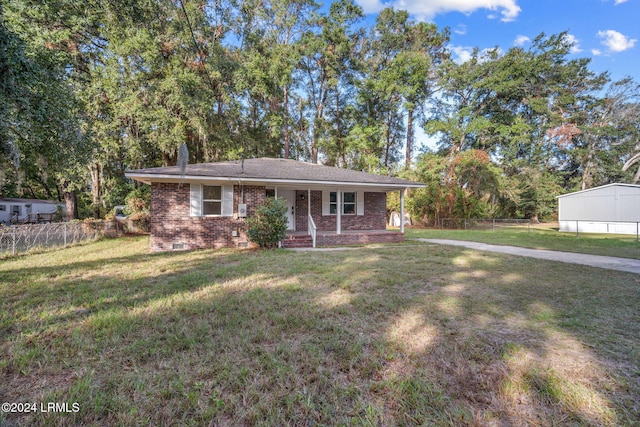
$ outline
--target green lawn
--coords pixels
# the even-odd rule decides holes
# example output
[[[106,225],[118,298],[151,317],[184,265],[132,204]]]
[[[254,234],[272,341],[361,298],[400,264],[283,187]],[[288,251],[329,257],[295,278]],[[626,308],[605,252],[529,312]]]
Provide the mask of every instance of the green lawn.
[[[122,238],[0,261],[0,395],[4,402],[77,403],[80,411],[67,413],[0,414],[0,425],[313,425],[639,425],[640,390],[640,315],[639,275],[420,243],[332,252],[254,251],[204,251],[149,254],[147,238]]]
[[[640,259],[640,243],[636,242],[636,237],[632,236],[605,234],[586,234],[582,233],[578,236],[573,233],[559,232],[552,228],[543,226],[531,227],[525,226],[499,227],[494,231],[490,230],[451,230],[429,229],[405,229],[406,238],[423,238],[446,239],[476,241],[490,244],[518,246],[537,249],[544,249],[629,258]]]

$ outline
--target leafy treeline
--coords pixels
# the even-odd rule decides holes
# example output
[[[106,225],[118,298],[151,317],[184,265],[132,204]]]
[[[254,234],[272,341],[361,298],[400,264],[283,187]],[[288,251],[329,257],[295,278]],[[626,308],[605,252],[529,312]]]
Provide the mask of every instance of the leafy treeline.
[[[367,26],[361,8],[350,0],[340,0],[323,9],[311,0],[197,0],[0,0],[0,165],[1,194],[66,200],[69,213],[79,206],[81,216],[100,217],[135,189],[123,176],[126,169],[176,164],[180,144],[187,144],[191,163],[263,156],[280,156],[375,172],[405,174],[426,182],[427,188],[414,193],[408,202],[417,214],[431,218],[497,215],[537,217],[550,214],[557,193],[616,181],[638,181],[638,85],[631,79],[613,83],[607,74],[593,74],[586,59],[569,60],[570,45],[565,35],[540,36],[529,49],[478,51],[465,63],[452,62],[447,47],[450,32],[428,23],[412,21],[406,11],[383,10],[372,26]],[[418,156],[413,137],[418,126],[439,139],[438,150]]]

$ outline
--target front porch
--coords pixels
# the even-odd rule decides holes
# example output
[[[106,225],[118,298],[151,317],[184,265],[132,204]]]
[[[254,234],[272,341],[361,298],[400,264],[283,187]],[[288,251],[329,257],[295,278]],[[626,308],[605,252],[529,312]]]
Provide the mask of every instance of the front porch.
[[[334,231],[322,231],[318,230],[316,233],[316,247],[368,244],[381,243],[398,243],[404,241],[404,233],[399,231],[377,230],[356,230],[342,231],[339,235]],[[286,236],[282,243],[282,248],[290,248],[313,247],[313,236],[306,231],[287,231]]]

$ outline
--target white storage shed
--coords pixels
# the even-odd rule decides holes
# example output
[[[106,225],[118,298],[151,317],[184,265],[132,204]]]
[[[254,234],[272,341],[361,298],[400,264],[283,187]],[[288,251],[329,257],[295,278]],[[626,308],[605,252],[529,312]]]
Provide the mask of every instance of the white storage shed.
[[[640,223],[640,185],[624,184],[616,183],[563,195],[558,197],[558,205],[559,227],[560,231],[571,232],[625,234],[637,234]]]

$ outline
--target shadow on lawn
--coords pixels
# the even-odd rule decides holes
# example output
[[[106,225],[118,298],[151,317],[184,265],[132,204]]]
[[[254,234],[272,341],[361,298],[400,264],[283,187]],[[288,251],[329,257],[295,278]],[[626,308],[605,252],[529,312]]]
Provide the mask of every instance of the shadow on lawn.
[[[228,253],[209,251],[110,258],[109,265],[175,263],[176,268],[122,281],[110,274],[83,276],[87,270],[110,270],[100,261],[65,265],[69,277],[53,291],[45,284],[31,291],[43,310],[61,306],[57,300],[65,297],[72,306],[89,306],[86,316],[63,314],[37,320],[24,320],[13,328],[35,331],[31,338],[14,338],[26,349],[38,349],[34,357],[20,365],[6,345],[1,394],[16,399],[42,397],[82,400],[84,409],[63,419],[50,415],[29,419],[34,422],[127,424],[143,418],[151,423],[242,424],[321,424],[348,423],[368,425],[463,424],[612,424],[637,421],[628,406],[637,392],[637,385],[620,401],[611,398],[619,392],[612,366],[629,362],[624,355],[609,353],[600,331],[606,329],[605,339],[617,340],[616,330],[629,326],[625,312],[607,317],[606,310],[614,305],[636,307],[639,297],[626,285],[631,275],[553,264],[542,265],[537,261],[427,245],[423,247],[366,249],[334,253],[292,253],[287,251]],[[47,361],[65,362],[78,375],[75,381],[60,388],[39,384],[35,379],[48,376]],[[614,279],[624,292],[606,295],[585,290]],[[35,267],[24,273],[36,278],[56,274],[55,268]],[[12,300],[9,307],[20,310],[20,301]],[[22,385],[32,378],[33,391]],[[537,268],[535,281],[530,278],[532,268]],[[48,335],[60,323],[54,336]]]

